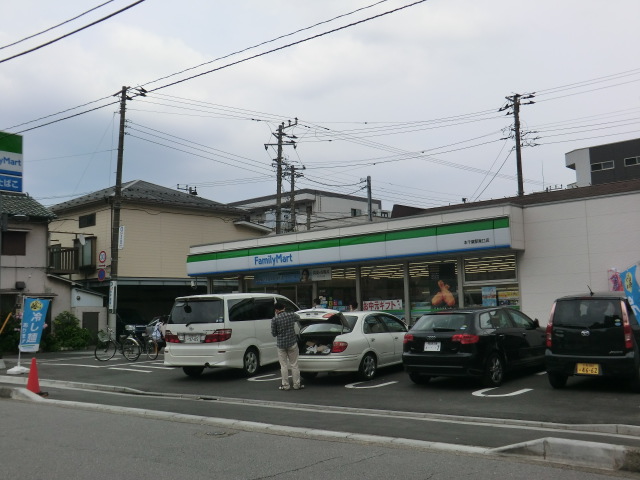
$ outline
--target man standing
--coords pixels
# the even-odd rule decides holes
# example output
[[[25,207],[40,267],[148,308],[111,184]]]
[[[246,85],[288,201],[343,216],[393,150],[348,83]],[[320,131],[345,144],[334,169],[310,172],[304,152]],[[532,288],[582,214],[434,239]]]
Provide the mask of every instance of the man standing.
[[[278,355],[281,371],[281,383],[280,390],[290,390],[289,375],[289,367],[292,369],[293,389],[298,390],[304,388],[300,380],[300,373],[298,365],[298,356],[299,354],[297,336],[295,328],[301,318],[294,312],[286,312],[283,304],[277,301],[274,306],[275,310],[275,315],[271,323],[271,330],[272,334],[277,340]]]

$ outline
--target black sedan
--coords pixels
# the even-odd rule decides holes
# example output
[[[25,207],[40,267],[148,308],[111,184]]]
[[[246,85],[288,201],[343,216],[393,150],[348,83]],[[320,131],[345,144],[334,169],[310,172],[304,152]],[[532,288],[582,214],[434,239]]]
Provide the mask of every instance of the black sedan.
[[[540,327],[538,320],[533,320],[521,312],[509,307],[484,307],[438,311],[422,316],[405,335],[402,358],[405,371],[409,373],[411,380],[419,384],[427,383],[434,376],[467,376],[480,378],[486,387],[498,387],[503,381],[505,372],[519,368],[544,366],[545,332]]]

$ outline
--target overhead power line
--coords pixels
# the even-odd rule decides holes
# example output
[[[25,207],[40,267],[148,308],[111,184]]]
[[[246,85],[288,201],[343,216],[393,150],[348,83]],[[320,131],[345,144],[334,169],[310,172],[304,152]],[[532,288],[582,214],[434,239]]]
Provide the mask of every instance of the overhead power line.
[[[30,35],[12,43],[2,46],[0,46],[0,50],[11,47],[30,39],[48,32],[73,21],[112,2],[115,0],[109,0],[78,15],[74,17],[37,33]]]
[[[111,14],[73,31],[36,47],[30,49],[6,58],[0,60],[0,64],[38,50],[44,47],[52,44],[86,29],[102,22],[131,8],[145,1],[146,0],[138,0],[138,1]]]

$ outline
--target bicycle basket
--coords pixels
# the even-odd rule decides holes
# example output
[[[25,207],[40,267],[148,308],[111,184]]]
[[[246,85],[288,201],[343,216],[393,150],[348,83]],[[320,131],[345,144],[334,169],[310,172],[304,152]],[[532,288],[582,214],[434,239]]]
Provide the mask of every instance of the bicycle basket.
[[[102,342],[109,340],[109,336],[108,333],[107,333],[102,330],[100,330],[99,332],[98,330],[97,336],[98,340]]]

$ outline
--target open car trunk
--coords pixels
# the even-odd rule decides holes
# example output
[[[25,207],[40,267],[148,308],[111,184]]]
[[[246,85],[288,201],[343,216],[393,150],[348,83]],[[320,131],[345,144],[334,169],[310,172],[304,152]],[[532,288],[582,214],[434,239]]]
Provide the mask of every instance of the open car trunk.
[[[347,321],[342,314],[337,313],[333,315],[317,317],[316,318],[301,316],[301,326],[299,338],[299,349],[300,355],[328,355],[331,351],[332,346],[336,337],[342,334],[350,331]]]

